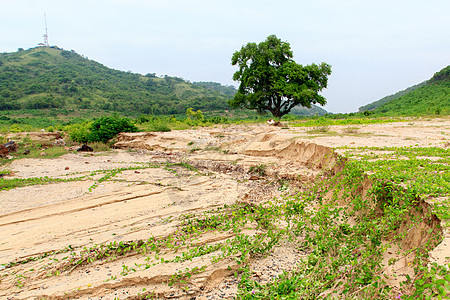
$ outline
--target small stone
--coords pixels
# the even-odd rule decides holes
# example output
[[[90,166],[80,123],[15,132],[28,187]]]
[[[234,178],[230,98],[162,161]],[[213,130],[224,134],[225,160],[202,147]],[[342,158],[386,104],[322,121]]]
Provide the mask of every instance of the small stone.
[[[41,156],[45,156],[48,155],[44,152],[41,152],[40,155]]]
[[[93,152],[94,150],[93,148],[85,144],[83,145],[79,148],[78,147],[77,152]]]
[[[69,170],[69,167],[65,167],[65,170]]]

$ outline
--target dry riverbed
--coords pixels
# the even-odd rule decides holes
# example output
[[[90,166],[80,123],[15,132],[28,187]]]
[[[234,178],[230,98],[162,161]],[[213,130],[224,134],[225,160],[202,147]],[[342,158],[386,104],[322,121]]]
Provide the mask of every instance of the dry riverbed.
[[[411,146],[449,148],[450,138],[450,119],[435,119],[360,126],[332,126],[325,132],[315,132],[314,128],[282,128],[265,125],[221,126],[163,133],[144,133],[122,134],[119,138],[114,151],[98,153],[71,153],[52,159],[19,159],[4,167],[12,172],[8,179],[48,177],[62,181],[21,187],[0,192],[0,299],[137,299],[144,297],[190,299],[226,299],[236,296],[239,281],[240,251],[225,253],[224,246],[237,234],[231,230],[203,231],[198,222],[186,232],[186,224],[205,217],[205,213],[227,209],[237,204],[243,207],[254,206],[271,201],[279,201],[304,189],[326,170],[339,171],[339,153],[364,146]],[[295,270],[297,263],[309,252],[291,241],[282,241],[266,255],[252,257],[247,263],[261,283],[268,282],[285,271]],[[448,231],[444,230],[444,239],[433,252],[432,259],[442,264],[449,263],[450,244]],[[243,226],[242,232],[251,237],[262,233],[256,221]],[[389,276],[408,266],[399,262],[388,270]]]

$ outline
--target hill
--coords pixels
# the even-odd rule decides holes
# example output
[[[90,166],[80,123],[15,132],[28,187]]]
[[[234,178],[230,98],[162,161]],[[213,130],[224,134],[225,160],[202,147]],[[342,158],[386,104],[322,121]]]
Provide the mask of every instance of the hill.
[[[392,95],[383,98],[375,102],[359,108],[360,111],[373,110],[377,113],[388,115],[419,115],[442,114],[446,115],[450,114],[450,66],[447,67],[438,72],[429,80]]]
[[[131,112],[150,114],[168,114],[185,113],[186,109],[190,107],[196,110],[220,110],[230,108],[226,101],[232,97],[232,87],[224,87],[217,83],[197,83],[193,84],[180,78],[167,76],[161,78],[153,74],[143,75],[111,69],[97,62],[88,59],[73,51],[68,51],[55,47],[39,47],[12,53],[0,53],[0,110],[37,109],[53,108],[60,109],[96,109],[106,111]]]
[[[328,112],[324,109],[316,105],[312,105],[311,108],[304,107],[300,106],[295,107],[291,110],[290,114],[305,116],[326,115]]]
[[[215,90],[219,92],[229,96],[232,97],[237,93],[237,91],[235,87],[230,85],[226,86],[216,82],[193,82],[194,85],[204,87],[208,89]]]
[[[359,107],[358,111],[361,112],[374,110],[384,104],[390,101],[401,97],[423,86],[428,82],[426,81],[423,82],[418,84],[410,87],[406,89],[390,95],[384,97],[379,100],[373,102],[364,106]]]
[[[447,67],[436,73],[434,75],[425,85],[399,98],[393,100],[377,108],[375,111],[387,115],[391,114],[408,115],[418,115],[441,114],[446,115],[450,114],[450,66]]]

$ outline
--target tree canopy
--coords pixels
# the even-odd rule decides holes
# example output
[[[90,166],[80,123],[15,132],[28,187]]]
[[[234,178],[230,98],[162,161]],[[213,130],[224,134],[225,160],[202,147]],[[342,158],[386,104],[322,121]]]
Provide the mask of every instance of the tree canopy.
[[[238,65],[239,69],[233,76],[233,80],[241,82],[238,91],[234,98],[229,101],[231,107],[240,108],[255,109],[261,112],[270,111],[274,117],[279,118],[291,111],[295,106],[299,105],[310,108],[312,104],[326,105],[326,99],[318,93],[327,87],[328,77],[331,73],[331,66],[325,63],[319,65],[313,64],[304,66],[296,63],[293,59],[293,55],[289,43],[282,41],[272,34],[264,41],[258,44],[250,42],[232,55],[232,65]]]

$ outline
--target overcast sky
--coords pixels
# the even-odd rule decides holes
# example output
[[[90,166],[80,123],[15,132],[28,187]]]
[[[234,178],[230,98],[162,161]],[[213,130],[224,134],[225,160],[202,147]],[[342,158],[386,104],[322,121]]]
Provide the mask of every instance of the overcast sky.
[[[364,105],[428,79],[436,72],[450,64],[450,0],[380,0],[376,1],[348,0],[277,0],[228,0],[224,1],[204,0],[81,0],[74,1],[55,0],[0,0],[0,52],[13,52],[20,48],[32,48],[43,42],[44,26],[44,11],[47,16],[49,43],[67,50],[73,50],[107,66],[116,69],[144,74],[150,73],[180,77],[190,81],[212,81],[238,86],[231,80],[236,68],[230,65],[231,55],[248,42],[260,42],[273,33],[291,45],[296,63],[306,64],[325,62],[332,65],[333,72],[329,80],[328,89],[323,92],[329,103],[323,108],[331,112],[352,112]]]

